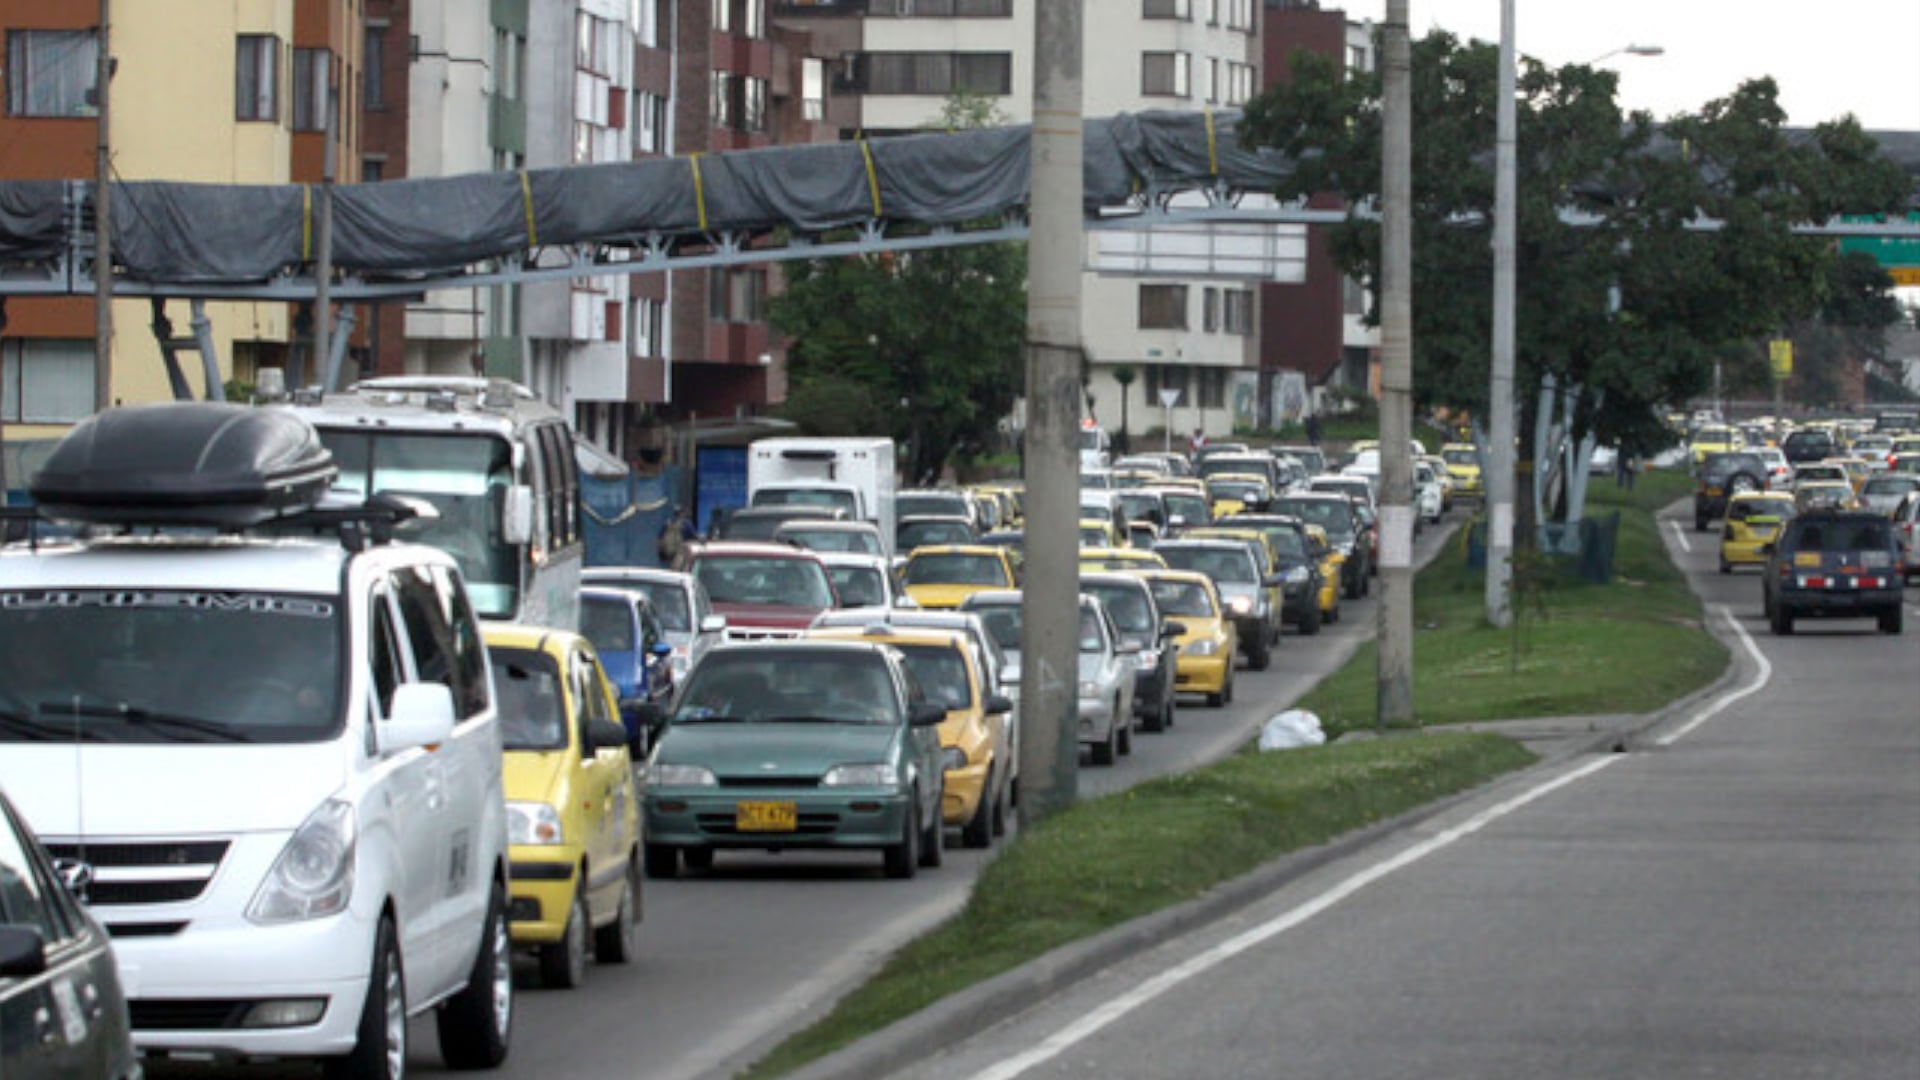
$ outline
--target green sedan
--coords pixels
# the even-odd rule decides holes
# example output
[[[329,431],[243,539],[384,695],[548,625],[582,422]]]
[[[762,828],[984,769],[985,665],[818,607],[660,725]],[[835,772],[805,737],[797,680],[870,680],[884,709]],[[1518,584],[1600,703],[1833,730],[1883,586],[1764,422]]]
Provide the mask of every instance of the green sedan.
[[[943,705],[925,699],[895,648],[866,642],[780,641],[732,644],[713,648],[689,675],[646,768],[644,863],[651,877],[673,877],[683,859],[689,868],[709,868],[718,849],[868,848],[881,850],[888,877],[905,878],[942,862],[942,770],[938,726],[945,716]]]

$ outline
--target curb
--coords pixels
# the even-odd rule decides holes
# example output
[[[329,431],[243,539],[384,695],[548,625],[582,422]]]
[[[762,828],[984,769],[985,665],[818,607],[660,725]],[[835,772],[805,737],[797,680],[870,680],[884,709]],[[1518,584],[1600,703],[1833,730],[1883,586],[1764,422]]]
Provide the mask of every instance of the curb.
[[[900,1071],[1056,994],[1143,950],[1237,912],[1312,871],[1353,854],[1394,833],[1430,820],[1483,793],[1488,785],[1482,784],[1342,835],[1322,845],[1283,855],[1238,877],[1217,884],[1199,897],[1114,927],[1092,937],[1058,947],[1019,966],[939,1000],[910,1015],[787,1074],[793,1080],[866,1080]],[[1622,728],[1600,732],[1587,739],[1569,738],[1530,767],[1492,781],[1496,784],[1558,765],[1571,758],[1599,753],[1629,751],[1642,736],[1725,692],[1746,667],[1724,628],[1716,626],[1710,609],[1702,622],[1709,633],[1729,648],[1730,662],[1713,682],[1648,713],[1622,714],[1630,721]],[[1707,601],[1689,584],[1705,610]],[[1671,506],[1654,512],[1656,521]],[[1673,558],[1663,535],[1662,548]]]

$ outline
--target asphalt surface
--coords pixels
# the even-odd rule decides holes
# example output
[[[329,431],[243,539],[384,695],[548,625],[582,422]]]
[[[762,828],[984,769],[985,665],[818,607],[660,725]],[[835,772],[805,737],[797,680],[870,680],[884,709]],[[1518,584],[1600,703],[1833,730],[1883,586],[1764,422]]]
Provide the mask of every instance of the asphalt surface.
[[[1541,766],[1313,857],[1283,860],[1229,887],[1245,905],[1196,918],[1165,912],[937,1005],[808,1071],[808,1076],[875,1076],[891,1061],[907,1077],[1351,1077],[1736,1076],[1911,1077],[1920,1075],[1920,635],[1920,590],[1907,590],[1907,633],[1883,637],[1865,620],[1804,623],[1793,638],[1768,636],[1754,574],[1717,575],[1711,538],[1665,530],[1737,662],[1718,686],[1660,714],[1501,724],[1549,752]]]

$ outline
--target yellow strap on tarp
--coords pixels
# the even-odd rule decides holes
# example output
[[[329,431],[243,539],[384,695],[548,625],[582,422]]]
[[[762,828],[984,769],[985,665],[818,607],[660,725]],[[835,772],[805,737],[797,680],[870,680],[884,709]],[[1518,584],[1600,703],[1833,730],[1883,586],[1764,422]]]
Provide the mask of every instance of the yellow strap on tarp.
[[[523,201],[523,209],[526,225],[528,247],[537,246],[537,235],[534,206],[531,191],[530,180],[527,171],[519,170],[519,179]]]
[[[689,155],[689,160],[693,178],[699,227],[704,231],[707,227],[707,216],[704,198],[703,184],[698,160],[701,155],[696,152]]]
[[[312,192],[311,185],[302,185],[303,195],[302,244],[302,261],[310,261],[312,257],[311,253],[312,245]]]
[[[1214,115],[1211,108],[1203,109],[1205,121],[1209,174],[1218,175],[1218,168],[1215,123]]]
[[[878,184],[874,160],[867,140],[863,138],[858,142],[863,155],[870,192],[874,217],[878,218],[882,216],[882,204]]]

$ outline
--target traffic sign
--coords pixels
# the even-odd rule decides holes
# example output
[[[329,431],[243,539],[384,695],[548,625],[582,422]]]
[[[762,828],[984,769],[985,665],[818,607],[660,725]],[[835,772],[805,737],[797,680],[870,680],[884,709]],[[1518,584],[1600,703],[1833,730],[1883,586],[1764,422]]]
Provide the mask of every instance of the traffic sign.
[[[1172,409],[1179,404],[1182,394],[1182,390],[1177,388],[1161,388],[1158,393],[1161,404],[1168,409]]]
[[[1920,268],[1920,239],[1885,237],[1844,237],[1839,242],[1839,249],[1843,252],[1868,254],[1891,271],[1896,268]],[[1869,223],[1878,219],[1869,216],[1845,215],[1842,220],[1858,223]],[[1895,284],[1920,284],[1917,280],[1903,280],[1896,274]],[[1908,214],[1908,221],[1920,224],[1920,212]]]
[[[1785,380],[1791,377],[1793,364],[1793,348],[1792,341],[1787,339],[1774,339],[1769,342],[1769,354],[1773,377],[1777,380]]]

